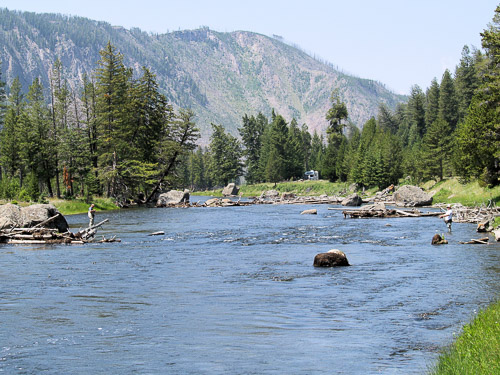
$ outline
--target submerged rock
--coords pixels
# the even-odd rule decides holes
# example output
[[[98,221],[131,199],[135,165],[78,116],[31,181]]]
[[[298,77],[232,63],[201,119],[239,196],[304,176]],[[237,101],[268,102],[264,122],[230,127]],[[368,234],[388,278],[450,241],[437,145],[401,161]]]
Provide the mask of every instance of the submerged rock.
[[[445,238],[439,235],[440,234],[435,234],[432,239],[431,244],[434,245],[448,244],[448,241],[444,239]]]
[[[350,265],[346,256],[345,253],[337,249],[333,249],[325,253],[321,253],[316,255],[314,259],[314,264],[313,262],[314,267],[327,267],[346,266]]]

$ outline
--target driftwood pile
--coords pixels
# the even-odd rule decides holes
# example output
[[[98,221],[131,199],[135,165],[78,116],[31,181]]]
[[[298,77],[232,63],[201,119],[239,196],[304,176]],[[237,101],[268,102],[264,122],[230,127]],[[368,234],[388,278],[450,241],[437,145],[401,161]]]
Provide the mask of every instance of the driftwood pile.
[[[108,221],[108,218],[93,226],[74,233],[68,230],[67,232],[61,233],[56,229],[46,228],[45,226],[58,218],[60,214],[58,214],[30,228],[13,228],[0,230],[0,243],[15,244],[82,244],[90,242],[120,242],[121,241],[114,238],[108,239],[103,238],[103,240],[95,241],[94,238],[98,228]]]
[[[345,197],[329,196],[325,194],[317,197],[315,196],[298,196],[292,193],[283,193],[280,195],[271,196],[269,195],[262,195],[259,197],[253,199],[249,204],[340,204]]]
[[[490,237],[483,237],[485,238],[475,239],[471,239],[470,241],[464,242],[461,241],[458,243],[463,244],[488,244],[489,238]]]
[[[452,206],[453,212],[453,222],[464,223],[473,223],[477,224],[483,222],[489,221],[492,222],[496,216],[500,216],[500,207],[492,206],[493,205],[485,206],[485,205],[474,207],[467,207],[460,204],[455,204]],[[444,211],[444,205],[434,205],[440,208]]]
[[[441,214],[440,212],[422,212],[417,209],[407,210],[392,209],[386,208],[384,203],[378,203],[371,205],[367,205],[359,209],[343,210],[344,218],[350,217],[351,218],[391,218],[412,217],[437,216]],[[338,209],[336,208],[328,208],[331,209]]]

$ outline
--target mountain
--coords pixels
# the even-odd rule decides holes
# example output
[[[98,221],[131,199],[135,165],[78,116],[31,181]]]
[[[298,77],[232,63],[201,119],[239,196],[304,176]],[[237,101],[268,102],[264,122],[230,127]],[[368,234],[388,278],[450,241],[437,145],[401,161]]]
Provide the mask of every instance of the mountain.
[[[174,107],[191,107],[197,115],[196,122],[202,133],[202,143],[206,143],[211,131],[210,123],[222,124],[232,135],[237,135],[243,114],[253,115],[261,112],[269,118],[272,108],[288,120],[296,118],[299,124],[306,123],[311,131],[325,132],[327,124],[325,115],[329,107],[332,90],[337,89],[349,112],[350,120],[359,127],[377,113],[380,102],[392,108],[406,98],[390,91],[381,83],[344,74],[281,40],[250,32],[241,31],[222,33],[205,28],[161,34],[146,33],[137,28],[127,29],[80,17],[12,11],[0,8],[0,51],[2,78],[9,83],[18,75],[26,90],[35,77],[41,77],[44,87],[49,88],[49,73],[56,58],[62,61],[67,79],[74,88],[78,89],[82,73],[90,74],[96,69],[99,53],[109,41],[124,55],[124,63],[138,74],[142,66],[147,66],[156,74],[159,86]]]

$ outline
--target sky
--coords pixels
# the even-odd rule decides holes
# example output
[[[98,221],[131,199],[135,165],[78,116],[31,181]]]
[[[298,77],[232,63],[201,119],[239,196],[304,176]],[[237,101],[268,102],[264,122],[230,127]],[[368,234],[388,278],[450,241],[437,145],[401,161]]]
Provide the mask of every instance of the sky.
[[[128,28],[137,27],[147,32],[161,33],[205,27],[222,32],[249,31],[270,36],[279,35],[288,43],[298,46],[310,55],[332,64],[343,72],[383,83],[386,87],[399,94],[409,94],[413,85],[419,85],[424,91],[435,77],[439,83],[446,68],[452,73],[460,60],[463,46],[481,48],[481,33],[492,20],[495,8],[500,4],[499,0],[257,0],[248,1],[228,0],[61,0],[0,0],[0,7],[15,10],[80,16]]]

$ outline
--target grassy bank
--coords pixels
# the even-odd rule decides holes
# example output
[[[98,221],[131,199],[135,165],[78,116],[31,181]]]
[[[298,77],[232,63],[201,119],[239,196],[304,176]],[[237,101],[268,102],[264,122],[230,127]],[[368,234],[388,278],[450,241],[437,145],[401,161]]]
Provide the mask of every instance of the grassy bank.
[[[64,200],[60,199],[50,199],[49,203],[53,204],[63,215],[69,215],[73,214],[84,213],[88,211],[89,204],[83,199]],[[118,207],[114,204],[112,199],[108,198],[94,198],[91,202],[95,204],[96,211],[101,211],[117,209]]]
[[[263,183],[248,185],[242,185],[240,188],[240,193],[245,197],[252,197],[259,196],[264,192],[270,190],[275,190],[281,193],[285,192],[294,193],[300,196],[319,196],[323,194],[332,195],[345,195],[349,187],[350,183],[333,183],[326,180],[319,180],[315,181],[293,181],[277,183]],[[222,189],[212,191],[198,192],[193,193],[193,195],[199,195],[222,196]],[[375,188],[366,192],[368,193],[375,192]]]
[[[429,372],[433,375],[477,374],[500,374],[500,301],[492,304],[485,310],[481,311],[471,323],[464,326],[463,331],[453,344],[442,353],[436,366]]]
[[[430,181],[422,185],[422,188],[433,195],[433,203],[460,203],[466,206],[477,206],[483,204],[487,204],[491,201],[500,204],[500,185],[493,188],[483,187],[476,181],[465,184],[461,184],[458,179],[452,178],[454,179],[446,179],[436,183],[434,181]]]
[[[493,188],[483,187],[476,181],[466,184],[461,184],[456,178],[443,180],[437,183],[434,181],[429,181],[421,185],[422,188],[433,196],[433,203],[460,203],[466,206],[475,206],[491,202],[500,203],[500,186]],[[311,196],[318,196],[323,194],[332,195],[343,195],[347,194],[350,183],[332,183],[326,180],[321,180],[317,181],[298,181],[284,182],[276,184],[270,183],[265,183],[249,185],[241,185],[240,192],[244,197],[260,196],[262,192],[270,190],[276,190],[280,192],[287,192],[294,193],[300,196],[308,195]],[[199,195],[222,196],[222,189],[200,192],[194,192],[193,195]],[[365,191],[367,196],[373,195],[378,189],[370,189]]]

